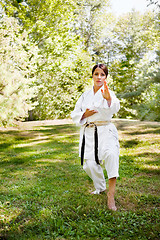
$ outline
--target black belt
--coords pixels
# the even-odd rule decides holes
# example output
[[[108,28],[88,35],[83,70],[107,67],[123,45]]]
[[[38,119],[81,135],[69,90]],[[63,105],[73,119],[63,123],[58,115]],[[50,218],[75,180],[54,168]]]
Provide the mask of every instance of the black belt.
[[[81,149],[81,165],[83,165],[84,156],[85,146],[85,131],[86,127],[91,126],[95,127],[94,128],[94,136],[95,144],[94,148],[95,152],[95,159],[96,163],[100,165],[98,157],[98,136],[97,127],[95,123],[86,123],[84,129],[82,142]]]

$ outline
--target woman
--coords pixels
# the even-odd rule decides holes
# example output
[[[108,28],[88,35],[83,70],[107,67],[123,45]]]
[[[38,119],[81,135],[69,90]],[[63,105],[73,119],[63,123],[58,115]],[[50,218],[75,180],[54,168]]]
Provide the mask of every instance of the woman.
[[[106,191],[106,183],[103,172],[102,167],[99,165],[104,162],[108,177],[109,181],[109,190],[107,194],[108,198],[108,208],[115,211],[117,210],[114,199],[116,183],[116,179],[119,175],[118,171],[119,167],[119,145],[117,129],[111,121],[113,115],[119,111],[120,106],[119,101],[111,90],[109,90],[106,81],[108,73],[107,67],[103,64],[96,64],[92,70],[92,74],[94,85],[92,89],[83,93],[76,103],[75,108],[71,114],[71,116],[74,122],[81,125],[80,135],[79,154],[81,157],[81,163],[83,168],[92,180],[94,184],[95,190],[92,194],[99,194],[102,192]],[[85,159],[85,163],[83,164],[83,158]]]

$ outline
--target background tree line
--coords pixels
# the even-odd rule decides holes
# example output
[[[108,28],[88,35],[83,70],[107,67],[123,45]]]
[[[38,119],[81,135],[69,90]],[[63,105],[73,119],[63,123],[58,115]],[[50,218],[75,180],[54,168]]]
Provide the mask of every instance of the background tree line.
[[[69,117],[77,99],[80,95],[88,86],[92,84],[91,73],[92,66],[98,62],[103,62],[108,65],[110,74],[108,79],[110,88],[115,91],[121,102],[121,110],[117,116],[124,118],[136,118],[144,120],[160,120],[159,111],[160,113],[160,68],[159,63],[160,57],[159,34],[159,27],[160,19],[158,3],[151,0],[145,0],[150,4],[155,5],[155,10],[141,14],[133,10],[131,13],[125,14],[118,18],[113,15],[109,10],[109,0],[81,0],[77,1],[71,0],[5,0],[1,1],[0,30],[0,68],[1,72],[0,79],[0,125],[6,125],[11,123],[16,119],[26,119],[39,120],[46,119],[65,118]]]

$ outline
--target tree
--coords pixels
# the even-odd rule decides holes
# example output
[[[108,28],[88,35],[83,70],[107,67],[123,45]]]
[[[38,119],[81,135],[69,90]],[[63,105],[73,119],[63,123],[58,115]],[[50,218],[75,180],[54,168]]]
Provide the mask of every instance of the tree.
[[[75,32],[81,37],[83,41],[83,45],[86,51],[87,51],[92,55],[94,55],[96,46],[100,44],[100,43],[109,14],[108,15],[107,11],[109,7],[109,0],[79,0],[81,1],[77,1],[77,6],[78,5],[75,12],[74,27]]]
[[[154,5],[158,8],[160,8],[160,5],[158,0],[147,0],[148,4],[148,7],[150,5]]]
[[[160,121],[160,113],[159,115],[160,109],[160,103],[159,105],[160,99],[160,63],[159,65],[160,59],[160,47],[158,39],[159,34],[157,34],[157,39],[156,43],[157,43],[154,49],[154,54],[155,58],[150,61],[150,68],[147,66],[150,70],[149,74],[146,75],[147,69],[145,68],[144,72],[144,76],[145,76],[150,80],[150,84],[143,94],[144,98],[143,103],[141,104],[137,107],[138,117],[142,120],[151,120]],[[150,4],[152,5],[154,4],[156,8],[155,9],[155,21],[154,28],[157,33],[159,33],[160,16],[160,12],[156,10],[159,10],[160,6],[157,1],[150,0]]]
[[[36,59],[37,49],[30,44],[27,39],[27,32],[22,30],[15,19],[11,17],[3,16],[0,22],[1,27],[0,30],[0,63],[1,61],[0,69],[1,73],[0,78],[0,125],[6,125],[12,123],[14,119],[24,119],[28,115],[28,111],[32,109],[36,103],[33,104],[31,100],[35,95],[37,91],[37,88],[35,84],[36,80],[34,75],[35,69],[36,63],[35,65]]]
[[[36,70],[36,78],[39,80],[35,83],[39,86],[39,91],[36,98],[34,98],[38,103],[36,107],[32,112],[32,117],[39,119],[58,118],[67,117],[80,94],[88,83],[87,74],[89,70],[88,66],[91,62],[91,59],[83,49],[80,38],[73,30],[73,22],[74,18],[75,4],[73,1],[49,0],[45,1],[29,0],[25,2],[18,3],[14,1],[10,1],[6,0],[4,5],[7,14],[11,15],[16,17],[23,28],[29,30],[29,39],[38,49],[38,58]]]
[[[137,117],[137,107],[144,102],[144,98],[143,93],[148,89],[151,83],[155,80],[149,76],[154,67],[156,68],[155,59],[151,58],[152,55],[154,55],[158,40],[158,32],[155,28],[154,14],[149,12],[143,15],[133,11],[133,12],[121,17],[117,22],[112,32],[115,38],[114,42],[112,42],[112,46],[116,55],[112,58],[113,60],[110,65],[110,73],[112,77],[113,81],[113,86],[118,95],[121,100],[121,109],[118,116],[125,117]],[[145,57],[147,60],[147,67],[146,64]],[[145,64],[145,68],[141,67]]]

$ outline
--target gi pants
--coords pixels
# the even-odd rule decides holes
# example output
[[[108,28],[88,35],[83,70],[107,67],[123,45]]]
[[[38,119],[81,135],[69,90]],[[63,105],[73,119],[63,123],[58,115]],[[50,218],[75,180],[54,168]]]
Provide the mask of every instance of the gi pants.
[[[110,132],[111,133],[108,137],[108,144],[105,144],[105,149],[104,146],[104,140],[103,143],[99,141],[99,150],[102,152],[103,149],[103,155],[102,153],[103,160],[99,161],[102,163],[104,159],[104,165],[107,172],[108,178],[108,179],[116,177],[116,178],[119,177],[119,172],[118,174],[119,168],[119,143],[117,137]],[[95,159],[94,158],[92,159],[85,159],[85,164],[84,162],[83,168],[91,179],[93,180],[94,186],[96,190],[97,191],[101,192],[105,190],[106,190],[106,183],[102,167],[96,163]],[[101,148],[102,145],[102,150]]]

